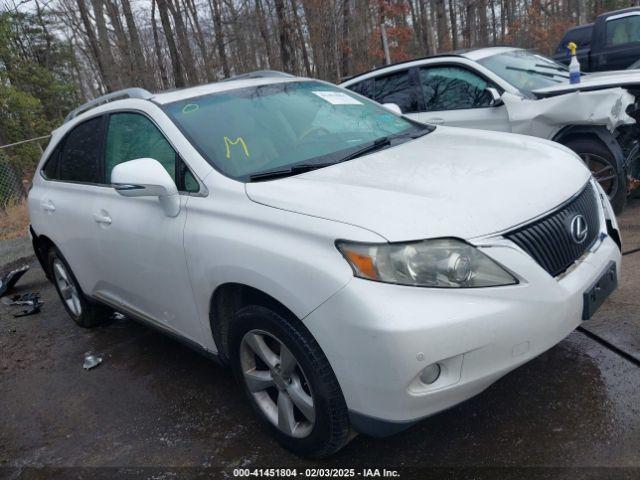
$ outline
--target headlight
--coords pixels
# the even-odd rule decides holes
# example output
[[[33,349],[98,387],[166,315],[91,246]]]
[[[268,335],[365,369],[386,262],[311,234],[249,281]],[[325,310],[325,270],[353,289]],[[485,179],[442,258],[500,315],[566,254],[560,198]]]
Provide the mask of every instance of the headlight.
[[[338,248],[352,268],[356,277],[393,284],[429,287],[462,288],[499,286],[517,284],[518,280],[497,263],[474,247],[460,240],[445,238],[404,243],[367,244],[344,241],[335,242]]]

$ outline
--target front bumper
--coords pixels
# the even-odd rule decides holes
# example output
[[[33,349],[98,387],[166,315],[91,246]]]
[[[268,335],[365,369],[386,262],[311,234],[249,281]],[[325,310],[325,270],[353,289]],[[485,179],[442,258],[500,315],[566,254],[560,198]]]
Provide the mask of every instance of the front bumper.
[[[478,247],[523,279],[519,285],[501,287],[455,290],[397,286],[354,278],[350,283],[305,318],[304,322],[321,346],[334,370],[340,384],[355,427],[363,433],[380,434],[394,433],[422,418],[451,407],[479,393],[503,375],[555,345],[580,324],[583,310],[583,294],[612,261],[616,262],[619,276],[621,256],[618,246],[609,236],[604,236],[596,250],[588,253],[561,277],[552,278],[527,254],[508,241]],[[417,377],[425,367],[436,362],[440,364],[442,373],[435,383],[426,386]]]

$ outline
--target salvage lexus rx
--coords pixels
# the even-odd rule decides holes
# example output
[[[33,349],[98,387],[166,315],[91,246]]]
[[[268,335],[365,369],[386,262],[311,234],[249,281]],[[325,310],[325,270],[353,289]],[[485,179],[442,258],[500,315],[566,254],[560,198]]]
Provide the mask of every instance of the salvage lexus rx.
[[[166,332],[232,368],[257,415],[284,446],[301,455],[323,457],[341,449],[355,433],[390,435],[481,392],[501,376],[556,344],[593,313],[618,282],[621,240],[609,200],[577,155],[556,143],[519,135],[423,125],[404,118],[359,95],[324,82],[262,72],[235,80],[159,94],[133,89],[104,96],[77,109],[53,135],[36,172],[28,201],[34,250],[72,319],[83,328],[97,325],[115,310]]]

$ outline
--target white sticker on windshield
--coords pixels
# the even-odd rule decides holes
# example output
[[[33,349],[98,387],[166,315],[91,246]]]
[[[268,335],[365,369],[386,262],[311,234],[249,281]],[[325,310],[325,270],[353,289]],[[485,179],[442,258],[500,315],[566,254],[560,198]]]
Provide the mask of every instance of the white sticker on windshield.
[[[330,103],[334,105],[362,105],[362,103],[356,99],[342,92],[336,91],[313,91],[312,93]]]

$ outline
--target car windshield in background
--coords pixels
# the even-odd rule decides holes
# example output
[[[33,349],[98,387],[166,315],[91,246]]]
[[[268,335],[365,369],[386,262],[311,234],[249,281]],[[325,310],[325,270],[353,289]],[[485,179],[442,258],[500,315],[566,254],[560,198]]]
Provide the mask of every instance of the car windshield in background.
[[[534,90],[568,82],[569,74],[567,67],[541,55],[522,50],[515,50],[483,58],[477,62],[487,68],[524,93],[528,95]]]
[[[331,164],[390,145],[389,138],[410,138],[430,130],[394,114],[377,104],[347,91],[321,82],[304,81],[280,83],[227,91],[184,100],[165,105],[164,109],[195,146],[212,165],[230,177],[244,181],[262,179],[299,173]]]

